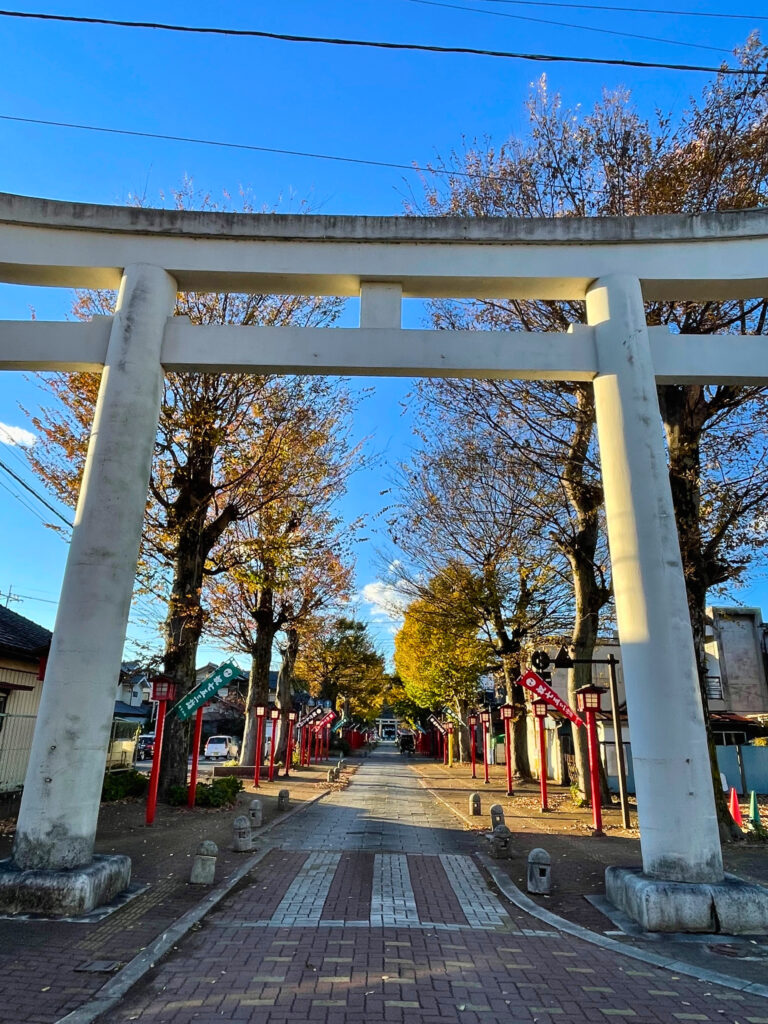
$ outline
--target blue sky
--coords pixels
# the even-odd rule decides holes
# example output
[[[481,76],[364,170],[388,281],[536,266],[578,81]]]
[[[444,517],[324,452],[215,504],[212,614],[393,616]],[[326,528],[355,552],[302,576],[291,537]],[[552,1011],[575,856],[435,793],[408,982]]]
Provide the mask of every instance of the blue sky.
[[[591,106],[603,88],[628,87],[644,114],[658,108],[678,115],[708,76],[667,71],[563,64],[236,39],[0,18],[0,115],[67,122],[409,164],[423,164],[461,144],[462,136],[502,139],[523,130],[525,100],[532,83],[546,70],[550,89],[561,93],[567,104]],[[158,2],[125,4],[52,0],[20,10],[256,29],[269,31],[694,64],[718,64],[755,28],[768,29],[764,3],[746,0],[738,6],[744,20],[666,16],[492,0],[329,0],[324,5],[303,0],[248,5]],[[156,206],[187,176],[216,199],[246,190],[258,204],[290,211],[306,200],[317,213],[399,214],[411,188],[419,195],[419,176],[399,170],[0,121],[0,191],[94,203],[123,203],[133,194]],[[4,487],[12,487],[35,509],[36,501],[0,472],[0,514],[5,542],[0,551],[0,591],[29,595],[13,609],[52,627],[67,545]],[[397,461],[408,456],[411,428],[399,405],[410,388],[407,380],[376,381],[376,395],[362,404],[356,427],[380,456],[376,468],[355,478],[346,506],[349,516],[379,511]],[[71,293],[0,285],[0,318],[62,319],[68,314]],[[28,428],[18,403],[35,408],[36,386],[19,373],[0,374],[0,423],[15,429]],[[377,597],[376,519],[358,553],[358,590]],[[384,651],[391,650],[391,629],[375,605],[361,600],[359,606]],[[683,0],[669,6],[701,13],[727,11],[725,1]],[[27,478],[18,446],[1,443],[0,458]],[[767,592],[760,581],[738,596],[749,603],[761,603]],[[152,635],[135,619],[128,636],[147,643]],[[415,326],[421,311],[411,304],[405,322]],[[216,657],[217,649],[205,646],[200,660]],[[642,6],[638,0],[620,0],[622,7]]]

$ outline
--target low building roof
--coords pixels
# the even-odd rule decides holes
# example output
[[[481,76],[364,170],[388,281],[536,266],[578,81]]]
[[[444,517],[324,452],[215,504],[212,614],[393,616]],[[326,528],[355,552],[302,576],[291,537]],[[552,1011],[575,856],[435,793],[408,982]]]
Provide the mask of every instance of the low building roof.
[[[51,631],[1,605],[0,606],[0,654],[24,660],[36,660],[48,651],[52,637]]]

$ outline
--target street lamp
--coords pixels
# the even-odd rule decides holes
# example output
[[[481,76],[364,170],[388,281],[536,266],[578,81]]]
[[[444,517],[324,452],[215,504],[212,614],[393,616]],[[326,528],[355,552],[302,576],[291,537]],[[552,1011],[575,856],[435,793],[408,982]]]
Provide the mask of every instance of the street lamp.
[[[545,727],[545,720],[548,713],[548,703],[542,699],[534,699],[531,704],[538,724],[539,744],[540,784],[541,812],[549,812],[547,788],[547,761]]]
[[[263,740],[265,718],[267,710],[265,706],[254,706],[254,710],[257,721],[257,729],[255,753],[255,761],[254,784],[255,788],[259,787]]]
[[[478,716],[474,713],[468,715],[467,721],[470,734],[470,747],[472,771],[472,778],[476,779],[476,731]]]
[[[176,699],[177,683],[169,677],[160,675],[150,680],[152,685],[152,699],[158,702],[153,759],[148,792],[145,821],[147,825],[152,825],[155,816],[161,759],[165,717],[167,704]]]
[[[489,771],[489,749],[488,736],[492,718],[490,711],[483,711],[480,715],[482,726],[484,761],[484,784],[490,784]]]
[[[593,813],[593,835],[603,837],[599,778],[597,733],[595,712],[601,711],[601,698],[603,693],[607,692],[607,688],[590,684],[576,690],[578,710],[585,714],[587,723],[591,797]]]
[[[280,717],[280,710],[273,707],[270,711],[270,716],[272,727],[271,731],[270,752],[268,775],[268,781],[272,783],[274,774],[274,765],[277,727],[277,723]]]
[[[288,713],[288,732],[286,750],[286,759],[284,773],[285,778],[290,777],[290,768],[293,749],[295,724],[297,720],[297,714],[294,710]]]
[[[515,711],[514,705],[506,703],[500,709],[501,716],[504,723],[505,751],[506,770],[507,780],[507,796],[513,796],[512,773],[512,747],[511,738],[512,723]]]
[[[609,668],[609,676],[614,743],[617,765],[619,795],[623,826],[628,829],[631,824],[626,778],[626,769],[622,730],[619,711],[617,669],[619,661],[612,653],[606,658],[572,658],[563,645],[552,663],[554,668],[571,669],[577,664],[586,664],[593,665],[606,664]],[[533,667],[538,671],[547,669],[552,661],[546,651],[535,651],[532,657]]]

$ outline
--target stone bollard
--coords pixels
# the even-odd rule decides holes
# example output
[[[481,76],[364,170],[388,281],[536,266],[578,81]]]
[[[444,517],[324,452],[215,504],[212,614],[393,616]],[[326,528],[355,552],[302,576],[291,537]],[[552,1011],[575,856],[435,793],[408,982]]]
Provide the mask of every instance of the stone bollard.
[[[502,805],[495,804],[490,808],[491,828],[493,831],[499,825],[505,825],[505,817]]]
[[[469,816],[477,816],[481,815],[481,798],[479,793],[475,792],[469,795]]]
[[[190,879],[190,884],[209,885],[213,884],[218,850],[217,846],[213,841],[207,840],[200,843],[193,861]]]
[[[253,850],[253,844],[250,821],[248,816],[244,815],[239,815],[234,819],[233,826],[234,837],[233,840],[233,848],[235,852],[247,852]]]
[[[489,853],[492,858],[497,859],[508,859],[512,854],[512,834],[508,827],[503,824],[499,824],[493,830],[490,841]]]
[[[285,811],[289,809],[290,803],[290,795],[288,789],[281,789],[278,794],[277,811]]]
[[[253,799],[250,804],[248,812],[251,828],[257,828],[262,826],[263,820],[263,810],[261,801],[258,799]]]
[[[551,893],[551,857],[543,848],[535,848],[529,853],[527,867],[527,888],[530,893],[547,895]]]

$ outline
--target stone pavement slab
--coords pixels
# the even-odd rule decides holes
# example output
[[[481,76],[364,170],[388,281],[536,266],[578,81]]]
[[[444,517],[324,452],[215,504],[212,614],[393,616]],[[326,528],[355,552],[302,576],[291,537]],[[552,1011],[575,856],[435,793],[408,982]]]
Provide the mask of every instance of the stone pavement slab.
[[[472,856],[479,840],[421,788],[409,764],[385,749],[365,763],[349,788],[314,806],[281,835],[281,844],[254,871],[249,885],[232,894],[109,1016],[110,1024],[209,1024],[224,1021],[247,1024],[422,1022],[429,1024],[501,1024],[625,1020],[640,1024],[672,1024],[679,1020],[726,1021],[731,1024],[768,1023],[768,1001],[634,961],[558,931],[539,927],[527,914],[506,904],[490,889]]]

